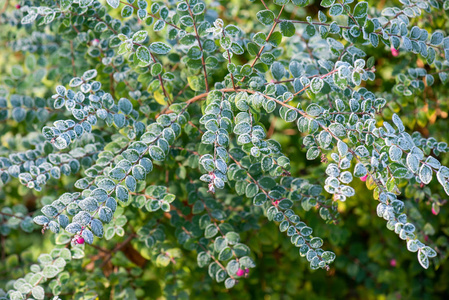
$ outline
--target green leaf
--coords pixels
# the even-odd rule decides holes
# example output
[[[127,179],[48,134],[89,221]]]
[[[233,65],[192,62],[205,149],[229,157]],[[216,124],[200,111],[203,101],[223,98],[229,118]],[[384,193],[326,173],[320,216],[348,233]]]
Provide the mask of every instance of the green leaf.
[[[283,78],[285,73],[285,69],[283,65],[282,64],[278,62],[274,62],[271,66],[271,72],[274,78],[278,81],[279,81]]]
[[[52,278],[56,276],[60,271],[58,267],[52,265],[48,265],[44,267],[43,271],[43,275],[47,278]]]
[[[320,4],[322,7],[326,7],[326,8],[330,7],[334,4],[336,0],[322,0]]]
[[[167,54],[171,49],[172,48],[168,45],[162,42],[155,42],[151,44],[149,48],[151,52],[155,53],[156,54]]]
[[[132,15],[134,10],[132,6],[127,6],[127,5],[122,8],[121,15],[123,18],[127,18],[131,16]]]
[[[292,37],[295,33],[295,27],[293,23],[289,21],[285,21],[287,22],[281,22],[280,25],[280,29],[283,36],[288,37]]]
[[[420,169],[419,172],[419,177],[421,181],[425,184],[429,184],[432,179],[432,169],[428,166],[423,164]]]
[[[320,92],[324,85],[324,80],[319,77],[315,77],[311,80],[310,87],[312,92],[315,93],[315,94]]]
[[[232,251],[230,247],[226,247],[220,251],[218,256],[218,260],[223,261],[229,260],[232,256]]]
[[[119,7],[118,6],[120,5],[120,0],[107,0],[107,3],[112,7],[115,9]]]
[[[330,8],[329,12],[330,16],[336,17],[337,16],[341,15],[343,13],[343,9],[344,10],[342,5],[340,4],[335,4]]]
[[[307,160],[311,160],[315,159],[319,156],[321,152],[319,148],[317,147],[312,147],[310,148],[309,148],[306,154],[306,156]]]
[[[206,227],[204,235],[205,237],[205,238],[209,239],[214,237],[218,232],[218,230],[215,224],[210,224]]]
[[[44,289],[40,286],[36,286],[32,288],[32,293],[33,297],[39,300],[45,298],[45,293]],[[22,299],[21,297],[20,299]]]
[[[429,261],[428,257],[425,253],[425,252],[420,249],[419,251],[418,249],[418,260],[421,266],[425,269],[427,269],[429,266]]]
[[[444,36],[442,32],[438,31],[437,31],[433,33],[430,39],[430,44],[436,46],[440,45],[443,41]]]
[[[141,46],[137,48],[136,52],[136,56],[139,60],[145,64],[149,64],[151,61],[151,55],[149,50],[144,46]]]
[[[368,3],[364,1],[360,2],[358,2],[356,6],[354,8],[354,12],[353,14],[354,18],[363,18],[367,16],[368,10]]]
[[[148,35],[147,31],[143,30],[142,30],[135,32],[132,37],[133,41],[133,42],[138,43],[143,43],[147,37]]]
[[[197,256],[197,262],[199,267],[202,268],[206,266],[210,263],[211,259],[210,255],[207,253],[203,251],[201,252],[199,252]]]
[[[257,13],[256,16],[259,21],[260,22],[264,25],[268,26],[273,24],[274,23],[275,15],[272,11],[268,10],[262,10]]]
[[[354,176],[359,178],[364,177],[367,173],[368,172],[365,166],[361,163],[357,163],[354,169]]]
[[[149,152],[151,158],[157,161],[163,161],[165,158],[165,154],[163,150],[158,146],[151,146]]]

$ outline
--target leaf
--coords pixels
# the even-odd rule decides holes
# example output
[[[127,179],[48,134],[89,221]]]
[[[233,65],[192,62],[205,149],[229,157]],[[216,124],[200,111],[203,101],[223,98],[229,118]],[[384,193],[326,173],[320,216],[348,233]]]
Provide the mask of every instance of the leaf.
[[[73,2],[73,0],[61,0],[60,3],[60,7],[62,11],[65,11],[70,8]],[[120,1],[118,0],[114,0],[118,2]]]
[[[149,46],[151,52],[158,54],[167,54],[171,49],[172,48],[168,45],[162,42],[155,42],[151,44],[150,47]]]
[[[335,17],[341,15],[343,11],[344,10],[342,5],[340,4],[336,4],[332,6],[329,11],[329,15]]]
[[[419,172],[419,177],[421,181],[425,184],[429,184],[432,179],[432,169],[428,166],[424,164],[423,164],[420,169]]]
[[[211,258],[209,254],[203,251],[201,252],[199,252],[197,256],[197,262],[199,267],[201,268],[207,266],[210,262]]]
[[[319,148],[317,147],[312,147],[310,148],[309,148],[306,154],[306,156],[307,160],[311,160],[315,159],[319,156],[321,152]]]
[[[97,219],[93,219],[90,225],[92,233],[96,236],[102,238],[103,236],[104,231],[103,228],[103,224]]]
[[[393,114],[392,119],[393,123],[395,124],[399,131],[400,132],[406,131],[405,130],[405,128],[403,124],[401,119],[400,118],[397,114]]]
[[[285,22],[281,22],[280,25],[280,29],[283,36],[288,37],[292,37],[295,33],[295,27],[293,23],[289,21]]]
[[[320,4],[321,6],[326,8],[330,7],[334,4],[336,0],[322,0]]]
[[[51,265],[46,265],[43,270],[43,275],[47,278],[52,278],[56,276],[60,271],[58,267]]]
[[[400,160],[402,156],[402,150],[398,147],[396,145],[392,145],[389,150],[389,155],[391,160],[395,162],[401,161]]]
[[[275,15],[272,11],[268,10],[262,10],[257,13],[256,16],[259,21],[260,22],[264,25],[268,26],[273,24],[274,23]]]
[[[365,166],[361,163],[357,163],[354,169],[354,176],[359,178],[364,177],[367,173],[368,172]]]
[[[427,269],[429,266],[429,260],[426,254],[420,248],[418,251],[417,257],[418,255],[418,260],[421,266],[425,269]]]
[[[322,110],[321,106],[318,105],[314,103],[312,103],[307,107],[306,112],[308,115],[316,117],[320,115],[321,115]]]
[[[231,289],[235,285],[237,281],[235,279],[231,278],[227,278],[225,281],[225,288],[227,289]]]
[[[310,87],[312,92],[315,93],[315,94],[320,92],[324,85],[324,80],[319,77],[315,77],[311,80]]]
[[[163,150],[160,147],[156,146],[151,146],[149,152],[151,158],[157,161],[163,161],[165,158],[165,154]]]
[[[270,69],[273,76],[277,81],[281,80],[284,76],[285,72],[285,69],[282,64],[278,62],[274,62],[271,66],[271,68]]]
[[[368,3],[364,1],[360,2],[358,2],[356,6],[354,8],[354,12],[353,14],[354,18],[363,18],[367,16],[368,8]]]
[[[144,46],[141,46],[137,48],[136,52],[136,56],[139,60],[145,64],[149,64],[151,61],[151,55],[149,50]]]
[[[346,128],[341,124],[337,123],[334,123],[329,126],[329,130],[335,135],[339,137],[347,136],[346,135]]]
[[[127,18],[131,16],[132,15],[134,10],[132,6],[125,5],[122,9],[121,14],[121,15],[123,18]]]
[[[32,293],[33,297],[39,300],[45,298],[45,293],[44,289],[40,286],[36,286],[32,288]],[[22,298],[23,297],[19,298],[22,299]]]
[[[218,232],[218,230],[215,224],[210,224],[206,227],[204,235],[205,237],[205,238],[209,239],[214,237]]]
[[[440,45],[443,41],[444,36],[442,32],[437,31],[433,33],[430,39],[430,44],[436,46]]]
[[[393,172],[393,176],[396,178],[402,178],[406,176],[407,172],[408,172],[406,168],[398,168]]]
[[[120,0],[106,0],[107,3],[111,6],[113,7],[111,8],[117,8],[120,4]]]
[[[218,256],[218,260],[223,261],[229,260],[232,256],[232,251],[230,247],[226,247],[220,251]]]

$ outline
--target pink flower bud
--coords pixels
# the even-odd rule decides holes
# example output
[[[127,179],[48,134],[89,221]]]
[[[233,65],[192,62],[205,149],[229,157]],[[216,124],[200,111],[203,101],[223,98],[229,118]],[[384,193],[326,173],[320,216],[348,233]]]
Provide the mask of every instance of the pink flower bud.
[[[17,8],[15,9],[20,9],[21,7],[20,3],[19,5],[18,3],[15,7]]]
[[[367,180],[368,174],[364,176],[359,179],[364,182]]]
[[[397,264],[395,259],[391,259],[390,261],[390,265],[393,267],[396,267]]]
[[[245,273],[246,272],[242,269],[240,267],[236,273],[237,276],[243,276]]]
[[[428,240],[428,236],[426,235],[424,235],[424,239],[426,243]]]
[[[391,52],[394,57],[397,57],[399,55],[399,51],[392,46],[391,47]]]
[[[249,274],[249,269],[247,267],[245,270],[245,274]]]
[[[431,210],[432,212],[432,214],[437,215],[438,215],[438,214],[434,208],[433,206]]]
[[[79,244],[84,244],[85,241],[83,237],[79,237],[76,239],[76,243]]]

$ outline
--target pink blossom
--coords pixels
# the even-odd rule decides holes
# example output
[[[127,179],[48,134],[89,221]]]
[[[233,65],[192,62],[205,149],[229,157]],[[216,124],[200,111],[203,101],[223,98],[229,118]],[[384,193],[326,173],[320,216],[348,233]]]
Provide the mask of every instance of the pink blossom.
[[[19,5],[18,3],[15,7],[17,8],[15,9],[20,9],[21,7],[20,3]]]
[[[395,259],[391,259],[390,261],[390,265],[393,267],[396,267],[397,264]]]
[[[391,47],[391,52],[394,57],[397,57],[399,55],[399,51],[392,46]]]
[[[362,181],[365,182],[367,180],[368,174],[367,174],[359,179]]]
[[[431,212],[432,210],[432,214],[437,215],[438,215],[438,211],[437,213],[434,207],[432,207]]]
[[[246,273],[245,272],[243,269],[239,268],[236,273],[237,276],[242,276]]]
[[[247,267],[245,270],[245,274],[249,274],[249,269]]]
[[[78,237],[76,241],[77,244],[84,244],[85,241],[83,237]]]

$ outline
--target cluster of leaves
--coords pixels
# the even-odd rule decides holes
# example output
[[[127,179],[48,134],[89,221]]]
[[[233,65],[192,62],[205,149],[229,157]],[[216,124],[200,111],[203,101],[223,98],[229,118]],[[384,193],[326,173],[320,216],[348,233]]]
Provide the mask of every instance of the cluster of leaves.
[[[207,267],[210,279],[232,289],[257,266],[259,249],[250,243],[250,235],[263,231],[266,218],[290,239],[290,249],[307,261],[311,269],[331,270],[338,258],[331,245],[324,245],[327,235],[305,217],[311,209],[327,224],[337,224],[344,209],[357,193],[353,178],[361,178],[378,202],[376,212],[417,257],[420,265],[426,270],[435,256],[437,267],[447,258],[448,241],[429,241],[430,228],[422,225],[420,214],[408,199],[428,197],[435,215],[449,193],[449,169],[437,159],[449,150],[446,142],[417,132],[407,133],[406,126],[413,128],[401,114],[409,97],[430,91],[440,92],[448,81],[449,39],[442,30],[428,31],[421,22],[426,16],[446,17],[449,2],[401,0],[401,6],[378,9],[365,1],[341,0],[321,0],[317,15],[309,15],[310,0],[279,0],[248,3],[257,23],[236,22],[232,11],[221,12],[216,1],[185,0],[161,2],[107,0],[105,5],[95,0],[23,0],[13,9],[7,0],[0,21],[16,31],[6,34],[12,53],[26,53],[25,68],[14,63],[0,91],[0,133],[5,133],[0,160],[0,184],[6,200],[0,206],[0,234],[12,240],[18,226],[26,235],[36,227],[52,232],[53,249],[24,273],[11,279],[0,292],[0,299],[43,299],[49,292],[57,299],[76,291],[86,298],[100,296],[101,279],[82,290],[71,279],[84,267],[92,271],[89,276],[114,280],[118,275],[126,288],[116,297],[139,296],[145,284],[132,282],[134,277],[141,277],[146,260],[158,267],[173,267],[172,274],[164,279],[164,296],[187,296],[188,275],[177,262],[188,264],[194,249],[198,267]],[[397,82],[389,89],[374,88],[381,65],[377,52],[385,47],[418,58],[421,65],[398,70]],[[316,178],[301,178],[312,171],[297,169],[299,146],[304,147],[306,160],[320,159],[324,166]],[[15,181],[21,184],[18,194],[33,195],[29,202],[9,207],[16,196]],[[286,143],[279,126],[295,131],[295,149]],[[119,241],[111,251],[100,246],[111,240]],[[29,135],[22,143],[10,134]],[[297,15],[298,9],[309,14],[303,19]],[[435,104],[440,111],[448,105]],[[75,260],[90,260],[85,265]],[[438,194],[431,195],[430,185]]]

